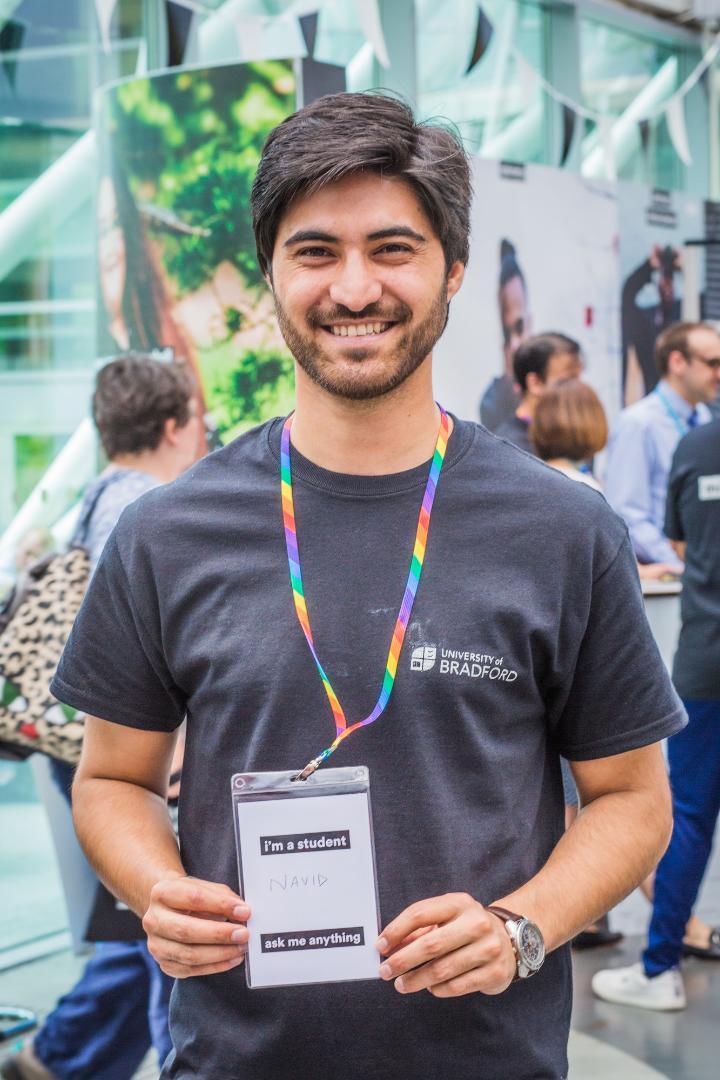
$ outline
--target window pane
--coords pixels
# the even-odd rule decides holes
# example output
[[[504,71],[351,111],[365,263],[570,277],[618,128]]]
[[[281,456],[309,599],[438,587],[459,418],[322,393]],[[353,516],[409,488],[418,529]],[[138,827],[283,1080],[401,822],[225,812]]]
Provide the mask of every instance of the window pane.
[[[668,43],[635,34],[590,18],[582,18],[581,23],[581,79],[583,104],[600,113],[635,121],[618,125],[615,142],[616,166],[619,178],[648,184],[665,189],[681,187],[683,182],[682,168],[671,141],[663,114],[650,120],[645,135],[645,147],[637,120],[660,109],[680,85],[682,52]],[[589,153],[598,138],[594,123],[588,122],[584,153]]]
[[[445,116],[458,125],[470,151],[520,161],[545,161],[546,99],[537,82],[529,88],[522,59],[537,73],[543,72],[545,16],[539,4],[512,0],[493,0],[482,5],[487,20],[481,25],[480,41],[481,57],[471,72],[466,75],[478,26],[478,5],[472,0],[417,0],[419,112],[423,117]],[[469,43],[466,52],[458,45],[463,39]],[[519,63],[514,49],[522,55]]]

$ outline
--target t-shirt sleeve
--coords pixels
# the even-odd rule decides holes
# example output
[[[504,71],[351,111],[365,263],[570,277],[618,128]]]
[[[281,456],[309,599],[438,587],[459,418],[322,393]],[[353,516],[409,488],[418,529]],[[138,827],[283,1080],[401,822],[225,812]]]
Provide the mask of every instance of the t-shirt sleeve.
[[[150,631],[148,614],[139,611],[120,551],[117,528],[109,538],[69,637],[50,690],[56,698],[74,708],[109,721],[140,729],[171,732],[183,721],[185,713],[185,697],[173,680],[155,634]],[[131,573],[136,586],[146,598],[153,595],[152,582],[142,580],[142,569],[138,567]]]
[[[567,690],[558,694],[550,709],[550,736],[559,753],[571,760],[589,760],[626,752],[658,741],[679,731],[686,723],[685,711],[663,663],[646,618],[637,569],[630,542],[626,538],[609,566],[594,580],[585,629]]]

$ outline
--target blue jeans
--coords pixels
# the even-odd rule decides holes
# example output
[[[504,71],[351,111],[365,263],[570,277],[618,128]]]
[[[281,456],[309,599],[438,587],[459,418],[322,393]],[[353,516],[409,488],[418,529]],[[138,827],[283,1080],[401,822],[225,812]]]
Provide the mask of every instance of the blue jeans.
[[[162,1064],[172,1047],[168,1026],[168,1005],[174,980],[165,975],[150,954],[144,941],[98,944],[79,981],[58,1003],[35,1038],[33,1047],[40,1060],[60,1080],[130,1080],[152,1044]],[[69,766],[52,761],[53,778],[68,799],[73,771]]]
[[[720,810],[720,700],[685,700],[689,721],[686,728],[668,740],[668,757],[673,801],[674,827],[670,845],[659,865],[655,876],[653,911],[649,932],[648,946],[642,957],[646,975],[653,977],[679,964],[686,924],[692,913],[711,852],[716,821]]]

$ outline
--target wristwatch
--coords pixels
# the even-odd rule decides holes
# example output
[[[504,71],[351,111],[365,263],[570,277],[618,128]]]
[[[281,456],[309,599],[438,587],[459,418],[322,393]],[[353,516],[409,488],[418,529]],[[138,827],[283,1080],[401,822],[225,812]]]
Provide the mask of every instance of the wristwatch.
[[[542,934],[537,925],[525,917],[513,913],[499,906],[491,905],[486,908],[502,920],[512,944],[515,955],[517,968],[516,979],[527,979],[541,969],[545,958],[545,946]]]

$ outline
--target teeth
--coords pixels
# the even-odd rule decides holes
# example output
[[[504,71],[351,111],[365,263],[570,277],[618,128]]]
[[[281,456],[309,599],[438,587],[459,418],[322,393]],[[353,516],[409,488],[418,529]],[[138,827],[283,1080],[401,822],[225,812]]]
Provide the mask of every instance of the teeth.
[[[387,329],[389,324],[380,322],[372,324],[355,324],[339,326],[337,325],[330,326],[334,336],[352,337],[364,335],[369,335],[382,333]]]

